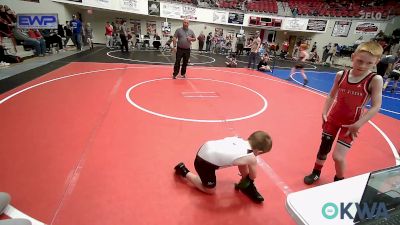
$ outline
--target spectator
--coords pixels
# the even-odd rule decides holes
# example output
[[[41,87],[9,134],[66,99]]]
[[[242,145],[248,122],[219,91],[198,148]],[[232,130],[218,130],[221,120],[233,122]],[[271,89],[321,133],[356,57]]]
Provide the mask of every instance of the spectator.
[[[228,56],[228,61],[226,62],[226,66],[229,67],[237,67],[237,65],[236,54],[231,53],[229,57]]]
[[[70,22],[68,21],[66,21],[66,26],[65,24],[64,29],[66,37],[66,38],[64,42],[64,46],[65,48],[68,43],[71,38],[75,47],[76,45],[74,38],[72,36],[72,31],[70,26]]]
[[[153,43],[153,47],[157,49],[158,51],[161,45],[161,39],[159,35],[157,34],[159,33],[155,33],[154,37],[152,38],[154,38]]]
[[[26,33],[21,30],[21,29],[14,27],[13,32],[14,37],[18,40],[23,42],[23,45],[27,45],[34,46],[35,48],[35,55],[38,56],[43,56],[45,55],[46,47],[45,41],[44,39],[40,39],[38,40],[34,38],[32,38]]]
[[[126,21],[120,21],[123,23],[119,26],[118,30],[120,39],[121,39],[121,51],[124,52],[124,47],[127,53],[129,51],[128,47],[127,34],[127,28]]]
[[[270,66],[268,64],[269,59],[269,55],[266,53],[261,59],[257,67],[258,72],[259,71],[266,72],[271,72]]]
[[[113,27],[110,23],[110,22],[107,21],[105,27],[106,44],[107,49],[108,48],[112,48],[113,46]]]
[[[41,36],[42,35],[46,42],[46,48],[49,49],[50,49],[50,46],[55,43],[58,45],[59,50],[62,50],[63,48],[62,38],[54,32],[53,32],[49,29],[45,29],[40,32]]]
[[[204,36],[203,31],[201,31],[201,32],[197,38],[197,39],[199,42],[199,48],[200,54],[203,50],[205,39],[205,34]]]
[[[80,20],[79,19],[78,20],[76,15],[73,15],[73,19],[74,20],[70,21],[70,25],[72,29],[73,41],[74,39],[76,44],[77,50],[81,51],[82,49],[82,24]]]
[[[207,37],[206,42],[206,52],[210,52],[211,48],[212,34],[212,32],[210,32]]]
[[[85,28],[85,32],[87,40],[87,42],[89,46],[90,49],[93,49],[93,28],[92,28],[90,23],[88,22],[87,21]]]

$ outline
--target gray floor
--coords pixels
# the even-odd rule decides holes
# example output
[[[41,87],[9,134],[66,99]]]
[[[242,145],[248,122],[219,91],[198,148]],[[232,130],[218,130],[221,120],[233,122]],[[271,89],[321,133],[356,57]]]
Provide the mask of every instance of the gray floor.
[[[79,53],[81,51],[78,51],[74,48],[67,48],[70,49],[66,51],[53,54],[48,54],[47,53],[45,57],[34,57],[26,59],[21,63],[13,64],[7,67],[0,67],[0,80],[7,78],[26,71],[39,67],[60,59]],[[86,49],[85,47],[84,50]]]

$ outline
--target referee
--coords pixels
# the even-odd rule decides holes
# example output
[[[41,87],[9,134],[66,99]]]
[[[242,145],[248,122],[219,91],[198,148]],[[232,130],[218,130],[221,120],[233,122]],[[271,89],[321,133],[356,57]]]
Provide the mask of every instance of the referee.
[[[173,40],[173,44],[174,46],[173,51],[176,52],[176,62],[175,60],[173,75],[173,79],[176,79],[176,76],[179,74],[180,66],[181,59],[183,58],[183,62],[181,70],[181,75],[184,79],[186,76],[186,70],[189,58],[190,58],[190,52],[191,42],[192,42],[196,41],[196,37],[194,33],[190,28],[189,30],[189,23],[188,19],[184,19],[183,22],[183,27],[177,29],[175,32]]]

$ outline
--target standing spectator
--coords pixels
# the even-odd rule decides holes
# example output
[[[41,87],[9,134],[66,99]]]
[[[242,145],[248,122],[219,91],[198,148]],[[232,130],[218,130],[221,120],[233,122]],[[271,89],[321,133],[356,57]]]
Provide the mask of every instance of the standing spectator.
[[[93,49],[93,28],[92,28],[90,23],[88,22],[87,21],[85,28],[85,32],[87,40],[87,42],[89,46],[90,49]]]
[[[189,58],[190,58],[190,54],[191,42],[193,42],[197,39],[194,33],[190,28],[189,30],[189,20],[184,18],[183,23],[183,27],[179,28],[175,31],[173,42],[174,43],[174,47],[173,51],[177,52],[176,53],[176,60],[174,65],[173,78],[174,80],[179,73],[181,60],[183,57],[183,61],[181,71],[181,75],[184,79],[186,76],[186,70]]]
[[[336,53],[338,44],[336,43],[335,42],[334,46],[329,49],[328,53],[327,58],[329,58],[329,59],[332,64],[332,58]]]
[[[119,26],[118,30],[119,36],[121,40],[121,51],[124,52],[124,47],[127,53],[129,51],[128,47],[127,34],[127,28],[126,21],[120,21],[123,23]]]
[[[317,47],[317,42],[314,42],[314,43],[310,52],[313,53],[316,51]]]
[[[322,57],[322,62],[326,62],[327,59],[329,55],[329,52],[331,48],[331,43],[327,44],[329,45],[324,46],[324,49]]]
[[[70,21],[70,25],[72,29],[73,41],[74,39],[77,47],[77,50],[81,51],[82,49],[82,36],[81,38],[82,30],[82,24],[80,20],[79,19],[78,20],[76,15],[73,15],[73,19],[74,20]]]
[[[212,32],[210,32],[207,37],[206,42],[206,51],[207,53],[210,52],[211,48],[212,34]]]
[[[200,54],[203,50],[205,39],[205,34],[204,36],[203,31],[201,31],[201,32],[197,38],[197,39],[199,42],[199,48]]]
[[[113,27],[110,23],[110,22],[107,21],[105,27],[106,44],[107,49],[108,48],[112,48],[113,46]]]
[[[243,54],[243,50],[245,41],[245,36],[244,34],[240,34],[237,38],[236,47],[236,51],[237,55],[241,55]]]
[[[259,31],[256,31],[255,35],[254,36],[253,40],[250,46],[250,52],[248,62],[248,66],[249,70],[251,68],[256,69],[257,64],[256,63],[257,58],[259,49],[261,44],[261,40],[259,36]]]

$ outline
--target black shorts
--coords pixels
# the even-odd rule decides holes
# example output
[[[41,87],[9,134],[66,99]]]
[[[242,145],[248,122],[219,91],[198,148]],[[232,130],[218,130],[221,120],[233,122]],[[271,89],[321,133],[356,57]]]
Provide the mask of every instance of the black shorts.
[[[394,80],[399,80],[400,76],[400,73],[398,73],[393,71],[391,72],[390,73],[388,77],[389,78],[393,79]]]
[[[194,163],[195,169],[199,176],[201,180],[204,187],[209,188],[214,188],[216,185],[216,176],[215,172],[219,167],[203,159],[198,156],[196,156]]]
[[[299,63],[295,65],[295,68],[298,69],[304,69],[304,65]]]

